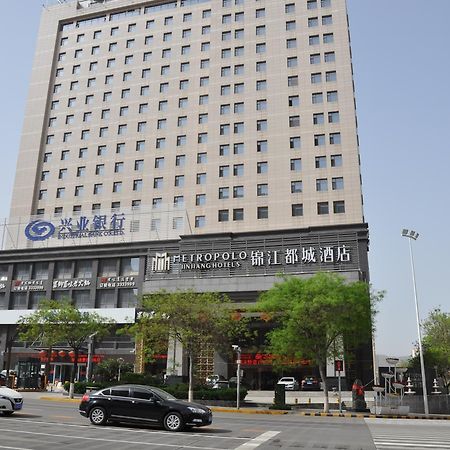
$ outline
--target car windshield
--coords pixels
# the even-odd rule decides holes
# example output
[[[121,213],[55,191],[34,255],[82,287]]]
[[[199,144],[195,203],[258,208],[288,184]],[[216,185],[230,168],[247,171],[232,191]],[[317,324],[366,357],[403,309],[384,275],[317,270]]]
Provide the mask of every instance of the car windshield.
[[[293,380],[293,378],[281,378],[280,382],[281,381],[292,382]]]
[[[152,391],[165,400],[178,400],[174,396],[163,390],[158,388],[152,387]]]

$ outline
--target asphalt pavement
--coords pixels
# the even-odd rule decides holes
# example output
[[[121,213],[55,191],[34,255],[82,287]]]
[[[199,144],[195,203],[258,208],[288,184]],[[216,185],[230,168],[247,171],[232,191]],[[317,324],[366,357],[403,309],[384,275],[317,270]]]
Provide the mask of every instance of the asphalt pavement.
[[[40,399],[41,393],[24,393],[24,409],[10,417],[0,417],[0,449],[23,450],[47,450],[53,448],[61,448],[65,450],[96,449],[120,450],[161,449],[229,450],[270,449],[323,449],[356,450],[389,449],[450,449],[450,426],[449,421],[345,418],[335,417],[306,417],[295,414],[273,415],[214,413],[214,420],[211,426],[180,433],[170,433],[155,427],[122,425],[94,426],[86,419],[79,415],[77,402],[49,401]]]

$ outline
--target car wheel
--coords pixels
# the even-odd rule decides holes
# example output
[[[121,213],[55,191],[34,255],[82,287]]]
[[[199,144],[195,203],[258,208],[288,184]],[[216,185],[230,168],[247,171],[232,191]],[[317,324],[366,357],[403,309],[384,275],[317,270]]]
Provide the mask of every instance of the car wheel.
[[[164,427],[167,431],[171,431],[175,432],[180,431],[184,428],[184,422],[182,417],[179,413],[175,412],[170,412],[165,416],[164,421]]]
[[[3,415],[6,416],[10,416],[12,415],[14,411],[3,411]]]
[[[91,422],[95,425],[104,425],[107,421],[107,415],[105,409],[101,407],[95,407],[90,410],[89,414],[89,418]]]

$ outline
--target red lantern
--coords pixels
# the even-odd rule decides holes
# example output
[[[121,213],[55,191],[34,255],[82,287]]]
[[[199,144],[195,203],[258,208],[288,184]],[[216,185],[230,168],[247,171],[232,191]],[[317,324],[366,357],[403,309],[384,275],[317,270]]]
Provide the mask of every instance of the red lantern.
[[[40,352],[39,350],[39,354],[42,358],[43,357],[47,355],[47,351],[45,350],[41,350]]]
[[[66,352],[63,350],[62,350],[58,352],[59,356],[62,358],[64,358],[66,356]]]
[[[75,356],[75,352],[73,350],[69,352],[69,356],[72,358],[76,357]]]
[[[54,358],[56,358],[58,354],[57,351],[52,351],[51,353],[51,357]]]

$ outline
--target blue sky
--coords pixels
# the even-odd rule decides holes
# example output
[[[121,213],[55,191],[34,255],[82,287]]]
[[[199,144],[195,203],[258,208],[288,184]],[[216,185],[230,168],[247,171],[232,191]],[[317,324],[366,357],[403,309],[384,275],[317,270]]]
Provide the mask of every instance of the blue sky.
[[[402,227],[413,228],[421,234],[414,247],[418,293],[422,318],[438,305],[448,312],[450,308],[450,296],[445,280],[450,278],[450,235],[445,230],[449,220],[449,188],[450,148],[444,138],[450,130],[449,50],[448,21],[450,14],[450,0],[348,0],[354,66],[366,219],[370,227],[370,268],[373,287],[388,291],[379,309],[376,337],[377,352],[397,356],[408,355],[417,337],[408,244],[401,236]],[[0,21],[0,53],[2,60],[0,75],[0,129],[2,162],[0,166],[0,217],[8,216],[11,192],[36,37],[43,0],[16,0],[2,5]]]

